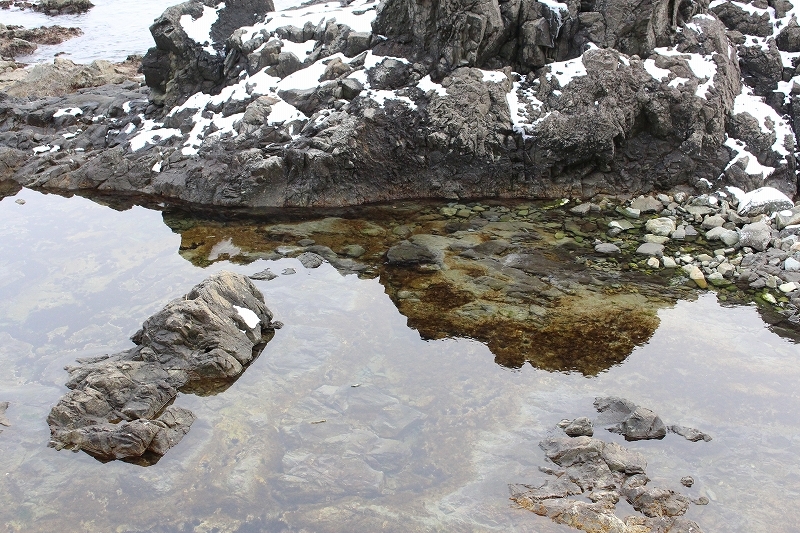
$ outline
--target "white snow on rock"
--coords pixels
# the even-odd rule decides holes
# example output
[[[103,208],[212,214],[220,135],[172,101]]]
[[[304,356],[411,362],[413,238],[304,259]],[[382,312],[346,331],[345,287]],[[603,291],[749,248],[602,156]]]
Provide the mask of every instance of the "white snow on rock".
[[[736,187],[727,187],[727,190],[738,200],[739,204],[738,211],[740,214],[753,211],[759,207],[770,204],[788,206],[793,205],[792,200],[779,190],[771,187],[762,187],[746,193],[742,190]],[[785,208],[781,207],[779,210]]]
[[[518,133],[524,138],[530,137],[537,124],[546,118],[547,115],[539,118],[540,110],[545,104],[536,97],[533,88],[522,88],[526,81],[526,76],[522,75],[519,82],[514,82],[511,89],[506,95],[506,99],[508,104],[513,130]]]
[[[203,5],[203,14],[198,19],[193,19],[191,15],[187,14],[181,16],[179,23],[189,38],[202,46],[208,53],[215,54],[215,51],[211,45],[212,41],[210,34],[211,28],[218,18],[218,12],[226,7],[224,2],[214,8]]]
[[[574,79],[578,77],[586,76],[587,72],[582,60],[582,56],[577,58],[565,61],[552,63],[548,66],[549,71],[546,75],[549,80],[555,77],[560,87],[564,88]]]
[[[706,55],[694,53],[687,53],[679,52],[674,48],[661,47],[654,50],[659,55],[670,57],[678,57],[685,60],[692,73],[700,80],[706,80],[699,84],[695,92],[697,96],[707,100],[707,92],[714,87],[714,78],[717,72],[717,66],[713,59],[714,54]],[[684,78],[677,78],[668,84],[672,88],[690,81]],[[646,63],[645,68],[650,72]]]
[[[436,83],[432,81],[430,75],[427,75],[417,83],[417,87],[426,93],[433,91],[440,96],[447,96],[447,90],[440,84]]]
[[[493,71],[481,70],[483,76],[482,80],[483,82],[502,83],[508,79],[504,72],[500,71]]]
[[[313,39],[300,43],[295,43],[286,39],[281,39],[281,52],[293,53],[302,63],[308,55],[312,52],[317,42],[317,41]]]
[[[76,106],[72,108],[66,108],[57,110],[54,114],[52,118],[57,118],[68,115],[75,116],[82,114],[82,110]]]
[[[647,72],[655,79],[659,81],[663,81],[673,74],[670,70],[661,68],[656,66],[655,60],[651,59],[646,59],[644,62],[644,67]]]
[[[794,140],[794,134],[788,122],[778,115],[774,109],[763,101],[763,98],[753,95],[752,90],[748,87],[743,85],[742,91],[736,98],[734,102],[733,114],[738,115],[744,113],[748,114],[757,120],[762,131],[767,134],[775,133],[776,139],[771,148],[775,152],[784,157],[789,156],[790,152],[785,145],[785,141],[787,135]]]
[[[725,142],[724,145],[732,150],[736,153],[735,157],[727,164],[725,171],[737,162],[746,158],[746,163],[745,172],[749,175],[760,175],[764,180],[775,171],[775,168],[763,165],[759,163],[755,155],[746,149],[745,143],[738,139],[728,137]]]
[[[267,14],[266,21],[247,28],[250,32],[247,40],[251,39],[264,30],[272,34],[278,27],[291,26],[303,28],[306,22],[310,22],[316,26],[325,23],[334,18],[338,24],[346,25],[356,32],[372,32],[372,23],[376,16],[377,1],[372,0],[355,0],[344,8],[340,2],[330,2],[323,4],[309,5]]]
[[[233,307],[248,326],[251,329],[256,327],[260,322],[260,320],[256,314],[256,313],[249,309],[234,305]]]

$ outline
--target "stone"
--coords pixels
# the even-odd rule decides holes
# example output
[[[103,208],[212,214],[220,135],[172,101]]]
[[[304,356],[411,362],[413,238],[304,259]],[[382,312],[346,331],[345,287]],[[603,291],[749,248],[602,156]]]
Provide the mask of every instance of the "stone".
[[[621,434],[628,440],[662,439],[666,434],[666,427],[658,415],[648,409],[637,406],[628,400],[616,397],[603,397],[595,399],[594,406],[601,415],[597,423],[612,424],[609,431]]]
[[[326,260],[321,256],[312,252],[305,252],[300,254],[297,258],[305,268],[310,269],[318,268]]]
[[[261,271],[250,275],[250,279],[262,281],[269,281],[273,279],[277,278],[277,275],[272,272],[269,268]]]
[[[724,262],[717,266],[717,272],[724,277],[729,278],[733,277],[736,271],[736,267],[730,263]]]
[[[624,220],[614,220],[609,223],[609,228],[616,228],[622,231],[626,231],[634,228],[635,227],[630,221],[622,219]]]
[[[591,420],[586,417],[581,417],[573,420],[564,428],[564,432],[571,437],[584,436],[593,437],[593,426]]]
[[[664,246],[663,244],[653,243],[643,243],[637,248],[636,253],[640,255],[659,257],[663,257]]]
[[[685,514],[691,501],[687,497],[668,489],[638,487],[622,491],[627,501],[638,511],[649,517],[673,517]]]
[[[694,442],[702,440],[708,442],[712,440],[711,436],[701,431],[696,429],[678,425],[670,425],[667,429],[671,432],[682,436],[688,440]]]
[[[797,290],[800,286],[794,282],[788,282],[778,286],[778,289],[785,294],[787,294]]]
[[[658,258],[654,257],[650,257],[647,261],[647,265],[651,268],[658,268],[662,265],[661,264]]]
[[[769,293],[765,292],[761,296],[763,300],[771,304],[776,305],[777,301],[773,295]]]
[[[738,242],[740,237],[738,231],[730,230],[720,226],[719,226],[713,228],[706,232],[706,240],[713,241],[719,240],[728,246],[732,246]]]
[[[704,275],[701,269],[697,266],[693,264],[683,265],[683,270],[688,276],[699,288],[704,289],[708,286]]]
[[[590,212],[592,207],[592,204],[588,202],[582,203],[570,209],[570,213],[581,216],[584,216]]]
[[[709,230],[715,228],[721,227],[726,221],[724,217],[720,215],[710,215],[706,216],[701,224],[701,228],[705,230]]]
[[[408,241],[402,241],[402,242],[390,248],[386,254],[389,265],[409,265],[438,263],[440,260],[440,254],[424,245],[419,244]]]
[[[691,487],[694,483],[694,479],[690,476],[683,476],[680,481],[683,486],[687,487]]]
[[[643,239],[646,243],[666,244],[670,239],[670,237],[651,234],[646,234]]]
[[[779,211],[775,217],[775,223],[778,230],[782,230],[788,226],[800,224],[800,206],[797,206],[790,209]]]
[[[618,206],[615,210],[617,213],[625,217],[633,219],[638,219],[640,216],[640,210],[629,207],[622,206]]]
[[[355,244],[357,245],[347,245],[342,248],[342,254],[348,257],[355,258],[361,257],[366,251],[363,246]]]
[[[637,210],[641,213],[653,213],[661,211],[663,208],[663,203],[659,200],[650,196],[640,196],[630,202],[630,208]]]
[[[601,453],[601,457],[609,467],[612,472],[622,472],[626,474],[644,474],[646,469],[647,463],[644,457],[641,453],[634,451],[612,442],[613,443],[606,443]]]
[[[186,391],[211,389],[238,377],[271,337],[273,328],[272,314],[264,304],[263,296],[246,276],[224,271],[213,275],[195,287],[182,298],[174,300],[144,322],[142,328],[132,336],[135,348],[115,354],[79,361],[79,365],[67,367],[69,392],[53,407],[47,419],[51,433],[51,446],[85,451],[101,459],[124,459],[140,457],[148,451],[161,456],[186,434],[195,418],[191,412],[173,405],[164,410],[175,398],[179,389]]]
[[[600,243],[594,246],[595,252],[606,255],[611,255],[620,253],[619,247],[611,243]]]
[[[663,258],[662,256],[662,263],[664,268],[673,269],[673,268],[677,268],[677,264],[675,260],[672,258],[668,256],[664,256]]]
[[[772,239],[772,234],[770,226],[763,222],[755,222],[744,226],[738,230],[739,236],[739,245],[742,247],[749,247],[759,251],[765,251]]]
[[[788,257],[784,262],[783,266],[785,271],[790,272],[796,272],[800,271],[800,261],[799,261],[793,257]]]
[[[648,220],[645,225],[645,229],[649,232],[655,235],[664,236],[668,237],[676,230],[675,221],[667,217],[660,217],[658,218]]]

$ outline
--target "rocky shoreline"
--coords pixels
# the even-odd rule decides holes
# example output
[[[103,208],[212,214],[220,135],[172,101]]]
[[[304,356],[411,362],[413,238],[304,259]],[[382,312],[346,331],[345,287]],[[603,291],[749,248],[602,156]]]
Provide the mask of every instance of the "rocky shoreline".
[[[652,9],[619,10],[604,4],[517,2],[501,7],[495,2],[416,7],[402,0],[318,4],[273,14],[270,1],[246,0],[217,5],[194,0],[170,8],[150,27],[156,44],[142,60],[146,86],[135,99],[125,87],[104,87],[97,96],[121,101],[123,109],[83,104],[91,93],[25,102],[6,97],[0,110],[0,178],[30,187],[69,191],[112,191],[207,205],[260,207],[337,206],[411,198],[575,198],[668,191],[682,185],[695,195],[734,185],[746,191],[769,185],[792,197],[797,193],[794,151],[794,74],[800,53],[794,8],[788,5],[742,8],[735,2],[685,3],[671,11],[665,1],[652,2]],[[451,17],[459,21],[452,34],[440,32],[437,25]]]

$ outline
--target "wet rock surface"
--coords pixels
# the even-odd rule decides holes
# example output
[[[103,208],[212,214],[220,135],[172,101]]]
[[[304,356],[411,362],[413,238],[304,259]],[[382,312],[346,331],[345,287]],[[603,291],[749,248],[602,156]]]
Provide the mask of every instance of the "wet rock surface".
[[[172,301],[162,310],[145,321],[142,327],[132,338],[137,347],[114,355],[97,357],[67,368],[70,377],[66,387],[72,389],[52,409],[48,417],[52,447],[85,451],[102,460],[124,459],[148,464],[163,455],[187,433],[195,418],[191,411],[171,404],[180,392],[208,393],[223,390],[233,382],[259,353],[273,334],[272,314],[264,304],[262,295],[248,279],[238,274],[222,271],[198,285],[183,298]]]
[[[0,402],[0,425],[8,427],[12,425],[6,415],[6,412],[9,406],[9,402]],[[3,431],[0,429],[0,433]]]
[[[667,531],[698,532],[703,531],[696,522],[683,517],[692,502],[688,497],[670,489],[647,486],[649,479],[646,474],[647,463],[644,455],[616,443],[586,436],[571,436],[565,437],[548,437],[539,445],[554,468],[544,467],[542,471],[552,476],[540,487],[518,484],[510,485],[511,499],[520,506],[542,516],[547,516],[555,522],[588,532],[607,531],[622,533],[641,533]],[[623,398],[606,397],[595,399],[595,406],[599,413],[596,423],[601,425],[623,418],[623,421],[642,408]],[[644,515],[620,518],[616,513],[616,504],[623,498],[632,508]],[[686,475],[680,482],[689,488],[695,481]],[[575,496],[588,498],[591,502],[570,498]]]

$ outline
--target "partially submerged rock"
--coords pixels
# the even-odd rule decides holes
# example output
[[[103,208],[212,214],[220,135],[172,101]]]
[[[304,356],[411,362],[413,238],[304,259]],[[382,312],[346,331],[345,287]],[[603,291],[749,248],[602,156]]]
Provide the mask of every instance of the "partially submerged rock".
[[[0,402],[0,425],[8,427],[12,425],[8,419],[5,414],[9,406],[9,402]]]
[[[185,297],[174,300],[144,322],[143,327],[131,338],[137,346],[127,351],[79,362],[77,366],[67,367],[70,378],[66,386],[71,389],[52,409],[48,419],[51,432],[51,445],[58,448],[81,449],[101,459],[131,459],[150,453],[160,456],[180,441],[196,418],[189,410],[170,405],[180,391],[208,390],[236,379],[260,352],[271,337],[273,329],[272,314],[265,306],[260,292],[246,277],[228,272],[219,272],[193,288]]]
[[[627,400],[616,397],[607,397],[605,398],[597,398],[594,403],[595,407],[600,414],[598,422],[605,425],[611,424],[609,431],[622,434],[628,440],[662,439],[666,434],[666,427],[660,417],[648,409],[638,406]]]

